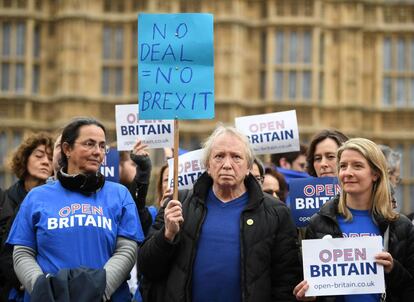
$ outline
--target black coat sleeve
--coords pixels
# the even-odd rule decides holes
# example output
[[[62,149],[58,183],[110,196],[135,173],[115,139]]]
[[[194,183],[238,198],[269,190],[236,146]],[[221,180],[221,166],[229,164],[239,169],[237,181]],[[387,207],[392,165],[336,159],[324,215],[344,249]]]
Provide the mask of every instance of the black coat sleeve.
[[[398,230],[395,230],[396,239],[398,248],[394,249],[390,249],[390,252],[393,257],[394,266],[391,272],[385,275],[387,291],[391,291],[396,296],[400,296],[401,301],[411,301],[414,296],[414,227],[409,220],[404,217],[399,217],[400,221]]]
[[[128,185],[128,189],[132,196],[136,205],[144,234],[146,236],[152,223],[152,218],[151,214],[146,206],[146,200],[148,191],[151,172],[152,167],[150,158],[147,156],[138,156],[131,153],[131,159],[135,162],[137,166],[136,170],[136,174],[133,181]]]
[[[167,240],[164,235],[165,228],[164,225],[164,210],[169,201],[167,199],[163,206],[159,211],[151,228],[146,239],[138,250],[138,269],[145,278],[151,281],[159,281],[168,276],[171,266],[174,262],[175,256],[179,250],[181,239],[181,231],[177,234],[172,242]],[[192,195],[192,191],[188,190],[179,191],[179,199],[183,204],[183,213],[184,219],[186,219],[185,212],[185,205]]]
[[[293,288],[303,279],[299,246],[296,228],[291,217],[289,209],[283,205],[278,208],[279,229],[274,239],[274,245],[272,257],[272,301],[297,301],[293,295]]]
[[[145,278],[152,281],[157,281],[167,276],[172,262],[173,262],[174,254],[179,241],[179,235],[178,233],[173,242],[169,242],[164,235],[164,208],[161,208],[156,217],[154,225],[152,226],[147,238],[138,250],[138,269]]]

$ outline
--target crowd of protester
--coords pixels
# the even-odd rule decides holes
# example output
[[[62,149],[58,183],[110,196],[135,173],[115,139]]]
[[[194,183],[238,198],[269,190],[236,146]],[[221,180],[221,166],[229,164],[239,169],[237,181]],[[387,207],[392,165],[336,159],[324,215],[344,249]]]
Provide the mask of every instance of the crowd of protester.
[[[76,118],[68,123],[54,141],[50,134],[41,132],[28,136],[13,154],[10,166],[18,181],[9,188],[0,188],[0,301],[193,301],[197,302],[218,301],[411,301],[414,296],[414,226],[406,216],[397,212],[397,201],[394,193],[400,181],[401,155],[387,146],[377,144],[365,138],[349,138],[338,130],[324,129],[315,134],[308,145],[301,144],[299,151],[270,155],[270,161],[264,163],[254,153],[246,136],[233,127],[218,126],[203,145],[205,171],[197,180],[191,190],[180,190],[176,200],[168,182],[169,167],[166,161],[154,176],[148,146],[138,139],[132,150],[119,152],[119,184],[105,180],[99,169],[107,151],[106,131],[103,124],[92,118]],[[384,294],[374,294],[320,297],[305,297],[309,286],[302,273],[300,240],[330,237],[346,237],[355,233],[376,235],[384,237],[384,251],[376,254],[376,262],[384,267],[386,290]],[[302,232],[295,227],[289,208],[289,185],[293,178],[337,177],[342,189],[341,193],[322,206]],[[147,197],[151,179],[156,179],[156,198],[150,202]]]

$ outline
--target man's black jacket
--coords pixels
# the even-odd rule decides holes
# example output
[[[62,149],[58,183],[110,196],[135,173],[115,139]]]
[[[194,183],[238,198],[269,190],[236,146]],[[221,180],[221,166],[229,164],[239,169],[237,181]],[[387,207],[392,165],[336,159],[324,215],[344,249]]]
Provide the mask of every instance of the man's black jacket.
[[[293,289],[302,279],[296,228],[286,205],[267,194],[262,192],[261,188],[253,176],[249,175],[245,180],[248,196],[248,203],[240,218],[241,250],[241,290],[243,302],[272,301],[295,301],[293,294]],[[168,242],[164,237],[163,209],[159,213],[149,236],[139,250],[138,259],[139,270],[144,276],[142,285],[144,301],[156,301],[187,302],[191,301],[192,271],[200,229],[206,212],[205,200],[208,192],[212,185],[212,178],[205,172],[197,181],[193,190],[180,192],[179,199],[182,203],[183,209],[184,222],[173,243]],[[253,224],[247,224],[247,220],[254,220]]]

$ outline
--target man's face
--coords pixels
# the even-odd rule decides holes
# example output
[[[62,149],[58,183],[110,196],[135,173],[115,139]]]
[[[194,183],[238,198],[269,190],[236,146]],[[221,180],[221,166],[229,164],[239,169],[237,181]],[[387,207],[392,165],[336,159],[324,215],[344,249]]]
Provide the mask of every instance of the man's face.
[[[231,187],[236,188],[243,185],[244,178],[249,174],[249,170],[245,147],[242,141],[238,138],[229,134],[223,134],[215,139],[211,154],[209,160],[207,169],[214,182],[214,184],[221,188]]]
[[[292,162],[291,167],[290,169],[293,170],[302,172],[306,172],[306,156],[304,155],[300,155]]]

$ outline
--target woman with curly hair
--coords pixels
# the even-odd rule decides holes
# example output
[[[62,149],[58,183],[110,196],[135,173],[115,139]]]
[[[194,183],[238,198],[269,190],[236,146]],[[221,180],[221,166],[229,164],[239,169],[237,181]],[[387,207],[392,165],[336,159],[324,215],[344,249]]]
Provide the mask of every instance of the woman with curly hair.
[[[23,200],[31,189],[37,186],[44,184],[53,173],[52,164],[52,159],[53,141],[51,136],[45,132],[41,132],[36,134],[31,135],[24,140],[14,153],[11,160],[11,169],[18,179],[18,181],[2,193],[0,203],[1,207],[0,212],[0,238],[1,242],[0,269],[0,301],[9,301],[9,295],[15,296],[23,293],[20,289],[20,284],[13,270],[12,253],[12,246],[4,244],[16,214]]]

